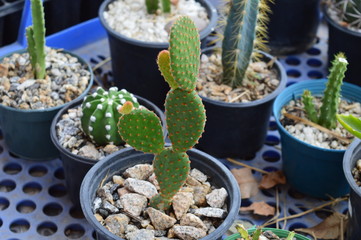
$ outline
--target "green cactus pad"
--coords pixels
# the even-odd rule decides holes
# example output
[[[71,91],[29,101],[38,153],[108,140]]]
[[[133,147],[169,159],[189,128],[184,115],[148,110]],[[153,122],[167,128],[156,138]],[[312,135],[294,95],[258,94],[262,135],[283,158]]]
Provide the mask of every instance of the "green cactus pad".
[[[199,34],[197,29],[193,22],[189,17],[184,16],[178,18],[171,28],[170,37],[170,45],[169,49],[170,53],[172,74],[179,85],[179,87],[188,90],[194,90],[196,85],[196,81],[199,73],[200,55],[200,45]]]
[[[119,133],[124,140],[130,145],[136,149],[140,151],[151,153],[160,153],[164,148],[164,142],[161,123],[160,120],[155,113],[147,109],[135,109],[130,113],[122,116],[119,120],[118,125]]]
[[[162,151],[159,155],[156,155],[153,164],[155,174],[160,187],[160,198],[167,199],[171,199],[179,190],[182,186],[186,180],[190,169],[190,162],[188,156],[185,152],[174,152],[172,148],[167,148]],[[158,202],[157,200],[157,204],[162,203],[162,201]],[[167,206],[167,202],[163,205]]]
[[[118,108],[128,101],[132,102],[135,108],[139,108],[139,104],[133,94],[129,93],[124,89],[120,91],[115,87],[106,91],[99,87],[96,92],[86,97],[82,104],[82,109],[83,115],[81,118],[81,125],[84,133],[92,139],[96,143],[99,145],[105,145],[111,143],[119,145],[124,142],[119,135],[117,129],[117,123],[122,114],[118,112]]]
[[[162,50],[158,55],[157,61],[159,69],[166,82],[168,83],[170,87],[174,89],[178,87],[178,85],[173,76],[171,72],[170,63],[170,54],[168,50]]]
[[[167,211],[170,207],[172,203],[172,199],[163,198],[160,194],[158,194],[151,199],[149,204],[150,206],[159,210]]]
[[[186,151],[196,144],[198,140],[203,132],[205,124],[205,120],[206,116],[204,107],[201,99],[195,91],[187,91],[179,88],[170,90],[167,95],[165,107],[166,111],[166,119],[169,133],[169,137],[172,143],[174,151],[178,152],[182,151]]]

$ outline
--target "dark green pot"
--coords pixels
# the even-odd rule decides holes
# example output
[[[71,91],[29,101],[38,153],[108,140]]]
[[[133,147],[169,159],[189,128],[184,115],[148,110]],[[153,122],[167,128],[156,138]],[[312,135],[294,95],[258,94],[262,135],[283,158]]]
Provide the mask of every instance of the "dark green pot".
[[[271,228],[263,228],[264,231],[270,230],[271,231],[277,235],[279,237],[286,238],[290,232],[291,231],[286,230]],[[235,240],[241,237],[239,233],[236,233],[226,238],[225,240]],[[298,240],[310,240],[310,239],[304,236],[296,233],[294,237]],[[257,229],[253,228],[248,230],[248,233],[251,234]]]
[[[30,160],[41,161],[53,159],[59,156],[59,152],[50,139],[50,128],[53,118],[61,108],[78,100],[86,95],[90,89],[93,83],[93,73],[90,65],[77,55],[63,50],[65,52],[77,58],[83,64],[87,66],[89,72],[91,73],[88,87],[82,94],[75,99],[65,104],[59,106],[41,110],[26,110],[9,107],[0,104],[0,125],[4,138],[6,146],[10,152],[24,159]],[[19,50],[6,56],[9,56],[15,53],[22,53],[27,50]],[[2,61],[5,56],[0,59]]]

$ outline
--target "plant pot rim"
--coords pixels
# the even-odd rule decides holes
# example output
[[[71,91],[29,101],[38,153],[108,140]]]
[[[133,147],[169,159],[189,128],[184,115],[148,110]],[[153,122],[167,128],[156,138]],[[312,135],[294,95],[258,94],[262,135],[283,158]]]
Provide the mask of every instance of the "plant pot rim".
[[[345,27],[343,27],[332,19],[329,15],[327,11],[328,8],[327,4],[322,4],[322,11],[325,18],[328,23],[338,30],[354,36],[357,37],[361,37],[361,32],[358,32]]]
[[[269,230],[276,234],[276,235],[279,234],[285,233],[289,233],[292,231],[282,229],[270,228],[263,228],[262,230],[266,231]],[[294,237],[295,237],[299,240],[308,240],[310,239],[300,234],[296,233]],[[225,240],[230,240],[234,238],[235,237],[240,237],[240,235],[238,232],[227,237]],[[246,230],[249,232],[247,233],[252,233],[257,229],[252,227],[253,228]]]
[[[287,76],[284,68],[281,63],[277,60],[277,58],[263,51],[257,50],[256,51],[261,53],[262,55],[271,60],[275,58],[274,65],[273,69],[278,69],[280,74],[279,77],[279,84],[275,90],[261,99],[255,100],[250,102],[236,103],[230,103],[222,101],[211,99],[211,98],[199,95],[202,99],[202,100],[206,101],[215,105],[231,108],[243,108],[256,106],[272,100],[278,96],[286,86],[287,80]],[[202,51],[202,53],[205,53],[213,50],[214,48],[210,47],[212,48],[207,48]]]
[[[82,65],[86,66],[86,70],[90,73],[90,76],[87,88],[77,97],[74,99],[61,105],[43,109],[20,109],[3,105],[4,104],[0,104],[0,107],[7,109],[9,111],[17,112],[22,113],[27,113],[40,114],[44,112],[49,112],[56,111],[66,106],[78,101],[84,97],[89,91],[91,88],[93,84],[94,79],[94,75],[91,67],[90,64],[81,57],[78,55],[69,51],[62,49],[58,49],[54,48],[50,48],[70,55],[77,58]],[[0,60],[1,61],[5,58],[17,53],[22,54],[27,52],[27,49],[20,49],[7,54],[6,55],[1,57]]]
[[[356,194],[360,197],[361,197],[361,187],[357,185],[352,175],[351,171],[354,166],[351,166],[352,160],[352,158],[355,152],[354,152],[357,147],[360,146],[361,146],[361,140],[357,138],[349,145],[349,146],[344,155],[343,160],[343,168],[344,174],[350,186]]]
[[[89,194],[89,190],[92,183],[89,181],[84,181],[91,176],[98,175],[105,171],[110,172],[102,166],[109,166],[108,162],[112,160],[111,158],[116,155],[108,156],[102,161],[100,161],[93,166],[88,172],[84,178],[81,185],[80,193],[80,197],[81,207],[86,218],[88,222],[93,228],[98,229],[104,234],[111,237],[115,239],[123,240],[124,239],[113,234],[97,221],[93,215],[88,216],[89,213],[93,213],[92,206],[84,204],[84,200],[81,198],[88,198]],[[234,188],[232,187],[233,199],[228,196],[230,203],[234,203],[228,205],[229,208],[227,217],[223,220],[222,224],[214,231],[203,238],[202,239],[206,238],[211,235],[220,234],[216,231],[223,226],[227,225],[227,229],[232,225],[233,219],[230,223],[230,218],[235,217],[232,215],[238,215],[238,211],[241,203],[241,197],[237,182],[231,173],[225,175],[229,180],[231,182],[231,186],[235,186]],[[212,162],[221,170],[217,172],[220,172],[226,173],[230,172],[228,168],[212,156],[199,150],[192,148],[188,152],[207,159]],[[130,156],[134,154],[145,154],[138,151],[131,147],[119,150],[116,154],[128,154],[125,156]],[[166,146],[170,146],[170,144],[166,144]],[[192,157],[190,155],[190,160]]]
[[[295,83],[290,86],[289,86],[277,97],[273,106],[273,114],[274,118],[279,130],[280,131],[284,132],[287,136],[292,138],[297,142],[309,148],[320,151],[324,152],[335,153],[345,153],[346,150],[338,149],[327,149],[316,146],[300,140],[288,132],[281,123],[280,120],[280,115],[278,109],[276,109],[276,104],[281,97],[289,93],[293,93],[295,89],[299,89],[303,87],[303,89],[307,89],[307,88],[310,84],[323,85],[326,87],[327,79],[320,79],[318,80],[307,80]],[[343,84],[340,89],[345,86],[347,87],[360,88],[361,92],[361,88],[353,84],[345,82],[343,82]]]
[[[59,121],[62,115],[69,109],[81,105],[83,98],[81,98],[62,108],[55,116],[51,124],[50,136],[53,143],[59,151],[70,158],[75,159],[80,162],[88,164],[94,164],[105,159],[98,159],[96,160],[92,159],[82,156],[71,153],[68,149],[64,148],[59,142],[57,134],[56,125]],[[152,107],[151,111],[154,111],[157,115],[157,113],[161,115],[162,117],[160,119],[163,124],[162,128],[164,136],[165,138],[167,134],[167,130],[165,124],[165,119],[164,115],[162,115],[162,112],[155,104],[148,100],[142,97],[138,96],[134,94],[134,95],[138,100],[146,102],[146,103]],[[122,149],[121,149],[106,156],[106,157],[111,156],[126,148],[126,147]]]
[[[117,0],[104,0],[99,9],[98,15],[101,23],[105,29],[106,29],[108,34],[110,34],[117,39],[128,43],[142,47],[155,48],[163,49],[168,48],[169,44],[170,43],[164,42],[147,42],[131,38],[117,32],[111,28],[110,27],[104,18],[103,13],[110,3]],[[207,37],[215,28],[218,21],[218,16],[216,8],[210,3],[206,0],[201,0],[205,4],[201,4],[212,13],[208,14],[209,20],[208,26],[201,31],[200,32],[200,39],[203,39]]]

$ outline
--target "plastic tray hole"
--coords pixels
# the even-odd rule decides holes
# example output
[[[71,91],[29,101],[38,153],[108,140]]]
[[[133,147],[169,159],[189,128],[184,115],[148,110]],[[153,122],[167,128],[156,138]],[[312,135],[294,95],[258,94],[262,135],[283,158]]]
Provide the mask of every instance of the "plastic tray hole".
[[[296,81],[289,81],[286,83],[286,87],[288,87],[296,83]]]
[[[0,140],[4,139],[3,138],[3,134],[1,130],[0,131]]]
[[[19,219],[11,223],[10,228],[10,230],[14,233],[22,233],[28,231],[30,227],[30,223],[27,220],[23,219]]]
[[[287,57],[285,61],[288,65],[295,66],[299,65],[301,62],[298,58],[294,57]]]
[[[23,192],[30,195],[33,195],[38,193],[41,192],[42,188],[42,186],[38,183],[34,182],[30,182],[30,183],[25,184],[23,188]]]
[[[97,55],[97,57],[103,61],[107,58],[106,57],[102,55]]]
[[[16,163],[9,163],[4,166],[3,170],[6,174],[13,175],[17,174],[17,173],[21,172],[22,168],[20,164]]]
[[[271,162],[277,162],[281,157],[279,153],[275,151],[269,150],[270,151],[266,151],[262,154],[262,158],[266,161]]]
[[[251,205],[252,203],[252,201],[248,199],[242,199],[241,204],[242,207],[247,207]]]
[[[308,209],[308,208],[301,204],[295,204],[297,207],[298,208],[302,211],[307,211]]]
[[[309,78],[314,79],[319,79],[323,78],[323,74],[321,72],[317,71],[309,71],[311,72],[307,72],[309,73],[307,74]]]
[[[2,219],[0,217],[0,229],[2,227],[3,223]]]
[[[249,161],[254,159],[256,155],[254,154],[256,153],[252,154],[251,154],[243,156],[240,158],[243,160]]]
[[[85,230],[81,225],[77,224],[74,224],[67,226],[64,231],[65,236],[71,239],[75,239],[80,238],[84,235],[85,231]]]
[[[57,227],[54,223],[50,222],[43,222],[45,223],[41,223],[37,228],[37,231],[40,235],[45,236],[50,236],[57,232]]]
[[[48,203],[50,204],[46,204],[43,208],[43,211],[45,215],[50,216],[56,216],[60,214],[63,210],[62,206],[57,203]]]
[[[317,36],[316,39],[315,44],[318,44],[320,41],[320,37]]]
[[[81,219],[85,218],[83,214],[83,213],[80,208],[74,207],[73,206],[70,210],[70,212],[69,212],[72,217],[76,219]]]
[[[62,197],[66,195],[67,193],[66,186],[65,188],[64,184],[58,184],[51,186],[49,189],[49,194],[54,197]]]
[[[62,180],[65,179],[64,170],[61,166],[60,168],[59,168],[54,172],[54,176],[58,179]]]
[[[292,231],[298,228],[307,228],[307,225],[306,225],[302,223],[297,222],[292,224],[289,226],[289,231]]]
[[[312,58],[307,61],[307,65],[311,66],[312,67],[318,67],[322,66],[322,61],[319,60],[314,58]]]
[[[93,230],[92,235],[93,239],[96,240],[97,238],[95,230],[94,232]]]
[[[97,64],[99,61],[93,58],[91,58],[90,61],[90,63],[95,64]]]
[[[268,190],[266,190],[262,189],[261,191],[265,196],[270,197],[274,197],[274,194],[272,193]]]
[[[290,78],[299,78],[301,76],[301,72],[295,69],[291,69],[287,71],[287,76]]]
[[[332,215],[332,210],[328,208],[326,208],[321,210],[315,211],[316,216],[320,218],[321,219],[325,219],[331,215]]]
[[[266,138],[265,143],[266,145],[273,146],[278,145],[280,142],[279,138],[276,136],[272,135],[268,135]]]
[[[24,200],[17,204],[16,208],[18,212],[26,214],[26,213],[30,213],[34,211],[36,209],[36,205],[33,201],[29,200]]]
[[[9,192],[13,191],[16,187],[16,183],[14,181],[10,180],[4,180],[0,182],[0,192]]]
[[[277,130],[277,125],[275,121],[270,121],[269,124],[268,129],[271,131],[273,131]]]
[[[301,199],[305,197],[305,195],[293,189],[289,189],[288,191],[288,195],[295,199]]]
[[[272,166],[268,166],[268,167],[263,168],[263,170],[269,172],[273,172],[278,171],[278,168]]]
[[[275,212],[277,213],[277,204],[274,202],[266,202],[266,203],[275,208]],[[278,207],[278,211],[280,214],[281,210],[281,208],[279,205]]]
[[[39,165],[38,165],[31,167],[29,170],[29,174],[34,177],[41,177],[47,174],[48,171],[46,167]]]
[[[290,215],[294,215],[298,213],[294,210],[290,208],[289,210],[288,208],[288,212]]]
[[[313,48],[315,47],[308,49],[307,52],[309,55],[320,55],[321,53],[321,51],[317,48]]]
[[[0,197],[0,211],[4,210],[8,208],[10,204],[9,200],[3,197]]]
[[[20,158],[20,157],[11,152],[9,152],[9,155],[14,158]]]

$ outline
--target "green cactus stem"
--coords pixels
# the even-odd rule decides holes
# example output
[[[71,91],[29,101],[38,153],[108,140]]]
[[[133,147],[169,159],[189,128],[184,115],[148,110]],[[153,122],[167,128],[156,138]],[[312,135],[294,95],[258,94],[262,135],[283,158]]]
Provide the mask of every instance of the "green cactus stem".
[[[153,163],[155,174],[160,186],[159,194],[152,198],[150,202],[150,206],[162,210],[167,210],[171,205],[173,196],[176,194],[185,182],[190,169],[190,162],[186,151],[194,146],[200,137],[204,129],[205,121],[205,111],[201,100],[195,90],[195,85],[199,69],[200,53],[200,46],[199,35],[194,24],[190,18],[186,17],[180,17],[175,22],[171,30],[169,51],[163,51],[158,54],[158,61],[159,68],[171,88],[167,95],[165,106],[166,110],[165,113],[172,147],[165,148],[159,119],[151,111],[143,109],[135,109],[129,113],[122,110],[125,114],[120,118],[118,123],[119,133],[125,141],[136,149],[150,153],[155,153],[155,157]]]
[[[313,102],[314,99],[309,90],[305,90],[302,96],[302,101],[304,105],[304,109],[308,117],[312,122],[317,123],[318,123],[318,115],[315,106]]]
[[[348,63],[344,54],[342,53],[338,53],[332,63],[332,65],[328,79],[322,102],[322,105],[320,109],[319,124],[329,129],[335,128],[337,121],[336,116],[339,104],[341,87],[347,68]]]
[[[350,133],[356,137],[360,139],[361,139],[361,119],[358,118],[352,115],[337,115],[337,119],[342,126]]]
[[[170,13],[171,11],[171,1],[169,0],[162,0],[162,9],[164,13]]]
[[[240,87],[245,76],[247,68],[253,57],[258,55],[254,50],[255,49],[261,50],[265,49],[264,41],[267,37],[266,30],[266,23],[268,20],[267,14],[270,10],[265,0],[231,0],[230,8],[224,33],[222,47],[223,83],[233,87]]]
[[[46,70],[45,57],[46,57],[45,50],[45,32],[44,15],[44,11],[43,6],[41,0],[31,0],[31,8],[33,25],[26,29],[26,34],[28,45],[28,51],[30,56],[30,60],[35,78],[38,79],[45,79],[46,74]]]
[[[147,10],[148,14],[155,14],[160,10],[159,7],[159,0],[145,0]],[[171,1],[169,0],[163,0],[161,1],[162,9],[163,13],[170,13],[171,11]]]
[[[81,126],[84,133],[99,145],[106,145],[111,143],[119,146],[123,141],[117,131],[117,121],[123,115],[117,110],[127,102],[131,102],[134,107],[138,109],[139,104],[133,94],[130,93],[125,90],[118,91],[117,87],[111,87],[108,92],[101,88],[98,88],[96,92],[86,97],[82,104],[82,109],[83,115],[81,118]]]

